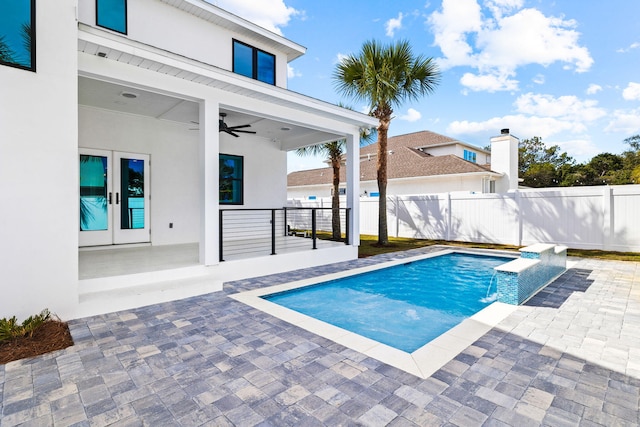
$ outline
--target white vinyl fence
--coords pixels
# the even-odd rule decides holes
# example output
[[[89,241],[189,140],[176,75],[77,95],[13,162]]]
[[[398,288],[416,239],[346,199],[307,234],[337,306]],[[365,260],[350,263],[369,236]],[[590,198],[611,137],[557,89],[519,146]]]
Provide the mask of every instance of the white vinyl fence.
[[[447,193],[424,195],[390,196],[387,202],[388,231],[390,236],[472,242],[508,244],[523,246],[538,243],[552,243],[565,245],[571,248],[640,252],[640,185],[620,186],[577,187],[519,190],[504,194],[473,194]],[[365,197],[360,199],[360,234],[377,235],[378,199]],[[289,206],[330,206],[331,202],[328,198],[313,201],[289,200]]]

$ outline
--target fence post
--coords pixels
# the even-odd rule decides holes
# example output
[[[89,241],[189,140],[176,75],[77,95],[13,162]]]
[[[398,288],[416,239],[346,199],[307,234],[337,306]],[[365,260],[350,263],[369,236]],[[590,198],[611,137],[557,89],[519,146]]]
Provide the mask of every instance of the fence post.
[[[446,239],[447,241],[451,241],[452,228],[452,214],[451,209],[452,211],[451,193],[447,191],[446,196],[447,204],[446,225]]]
[[[394,216],[395,214],[395,220],[396,230],[395,237],[398,238],[399,236],[399,217],[398,213],[399,209],[398,205],[399,203],[399,198],[396,194],[395,198],[396,200],[395,207],[395,211]]]
[[[614,225],[614,218],[612,214],[613,210],[613,190],[611,186],[606,186],[603,190],[602,206],[603,208],[603,222],[602,226],[603,234],[602,239],[603,243],[602,250],[610,250],[613,235]]]
[[[223,210],[219,210],[219,260],[220,262],[224,261],[223,254]]]
[[[276,255],[276,242],[275,244],[276,233],[275,228],[276,226],[275,209],[271,209],[271,251],[272,249],[271,255]]]
[[[313,249],[317,249],[316,240],[316,209],[312,209],[312,235]]]

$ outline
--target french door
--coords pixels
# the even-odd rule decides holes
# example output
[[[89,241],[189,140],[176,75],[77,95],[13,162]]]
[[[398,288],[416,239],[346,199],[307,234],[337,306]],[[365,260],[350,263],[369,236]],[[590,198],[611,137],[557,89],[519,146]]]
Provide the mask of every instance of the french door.
[[[149,215],[150,205],[149,155],[80,148],[80,225],[79,246],[92,246],[146,242],[150,242],[150,232]]]

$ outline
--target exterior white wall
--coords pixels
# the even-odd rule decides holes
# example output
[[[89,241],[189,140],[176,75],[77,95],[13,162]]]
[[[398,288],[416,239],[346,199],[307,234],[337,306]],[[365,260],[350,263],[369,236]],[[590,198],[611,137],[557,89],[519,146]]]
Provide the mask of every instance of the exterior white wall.
[[[78,265],[77,247],[78,221],[77,98],[77,27],[75,17],[75,0],[60,0],[36,2],[36,73],[0,65],[0,127],[2,134],[0,141],[0,191],[3,207],[0,211],[0,253],[3,257],[0,267],[2,294],[0,301],[0,317],[16,316],[21,320],[46,308],[64,318],[76,309],[78,298],[77,287]]]
[[[147,117],[119,113],[95,108],[79,106],[79,147],[149,154],[151,158],[151,199],[150,203],[151,241],[153,245],[189,243],[199,241],[199,192],[200,184],[198,172],[198,131],[190,131],[184,125]],[[169,223],[173,223],[173,228],[169,228]]]
[[[483,175],[474,175],[470,176],[458,175],[447,175],[439,177],[420,177],[401,179],[392,179],[388,181],[387,188],[387,194],[392,195],[401,195],[433,193],[458,192],[474,192],[481,193],[483,189]],[[322,185],[291,187],[287,190],[287,197],[290,199],[308,199],[309,196],[315,196],[319,198],[331,196],[331,184]],[[369,195],[378,191],[377,181],[360,181],[360,196]],[[341,183],[341,188],[346,184]]]
[[[287,62],[286,55],[259,41],[217,26],[168,4],[157,0],[137,0],[127,2],[128,13],[127,34],[121,36],[153,46],[159,46],[165,50],[212,65],[232,72],[232,40],[235,39],[272,54],[276,56],[276,86],[287,88]],[[90,26],[96,26],[95,0],[79,0],[79,21]],[[99,27],[104,31],[110,30]]]
[[[286,173],[287,163],[286,152],[280,150],[277,144],[267,139],[249,135],[243,135],[239,139],[225,134],[220,134],[220,153],[244,156],[244,205],[236,205],[225,206],[221,208],[230,209],[257,208],[281,208],[285,206],[287,197],[286,186]]]

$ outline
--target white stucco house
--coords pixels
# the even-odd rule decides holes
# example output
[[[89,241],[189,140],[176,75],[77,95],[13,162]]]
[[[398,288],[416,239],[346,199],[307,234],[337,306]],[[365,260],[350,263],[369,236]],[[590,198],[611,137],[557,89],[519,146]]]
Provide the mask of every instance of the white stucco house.
[[[219,290],[224,281],[355,258],[358,244],[358,197],[348,196],[350,235],[347,243],[311,251],[309,246],[292,253],[283,250],[285,222],[282,210],[287,198],[287,151],[340,138],[347,138],[346,184],[351,195],[358,195],[358,145],[360,129],[375,126],[375,119],[287,90],[287,64],[305,53],[305,48],[201,0],[23,0],[0,4],[0,19],[5,45],[0,54],[0,187],[4,208],[0,212],[0,240],[2,291],[0,318],[15,315],[22,318],[46,308],[66,319]],[[26,45],[23,24],[30,26]]]
[[[500,193],[518,189],[518,139],[509,133],[509,129],[503,129],[499,136],[491,138],[491,152],[462,141],[430,131],[422,131],[388,138],[387,196],[455,192],[490,193]],[[333,169],[328,167],[319,169],[291,172],[288,176],[287,192],[289,199],[307,200],[331,197]],[[377,196],[377,144],[371,144],[360,149],[360,195],[364,197]],[[341,170],[341,194],[347,194],[345,173]]]

